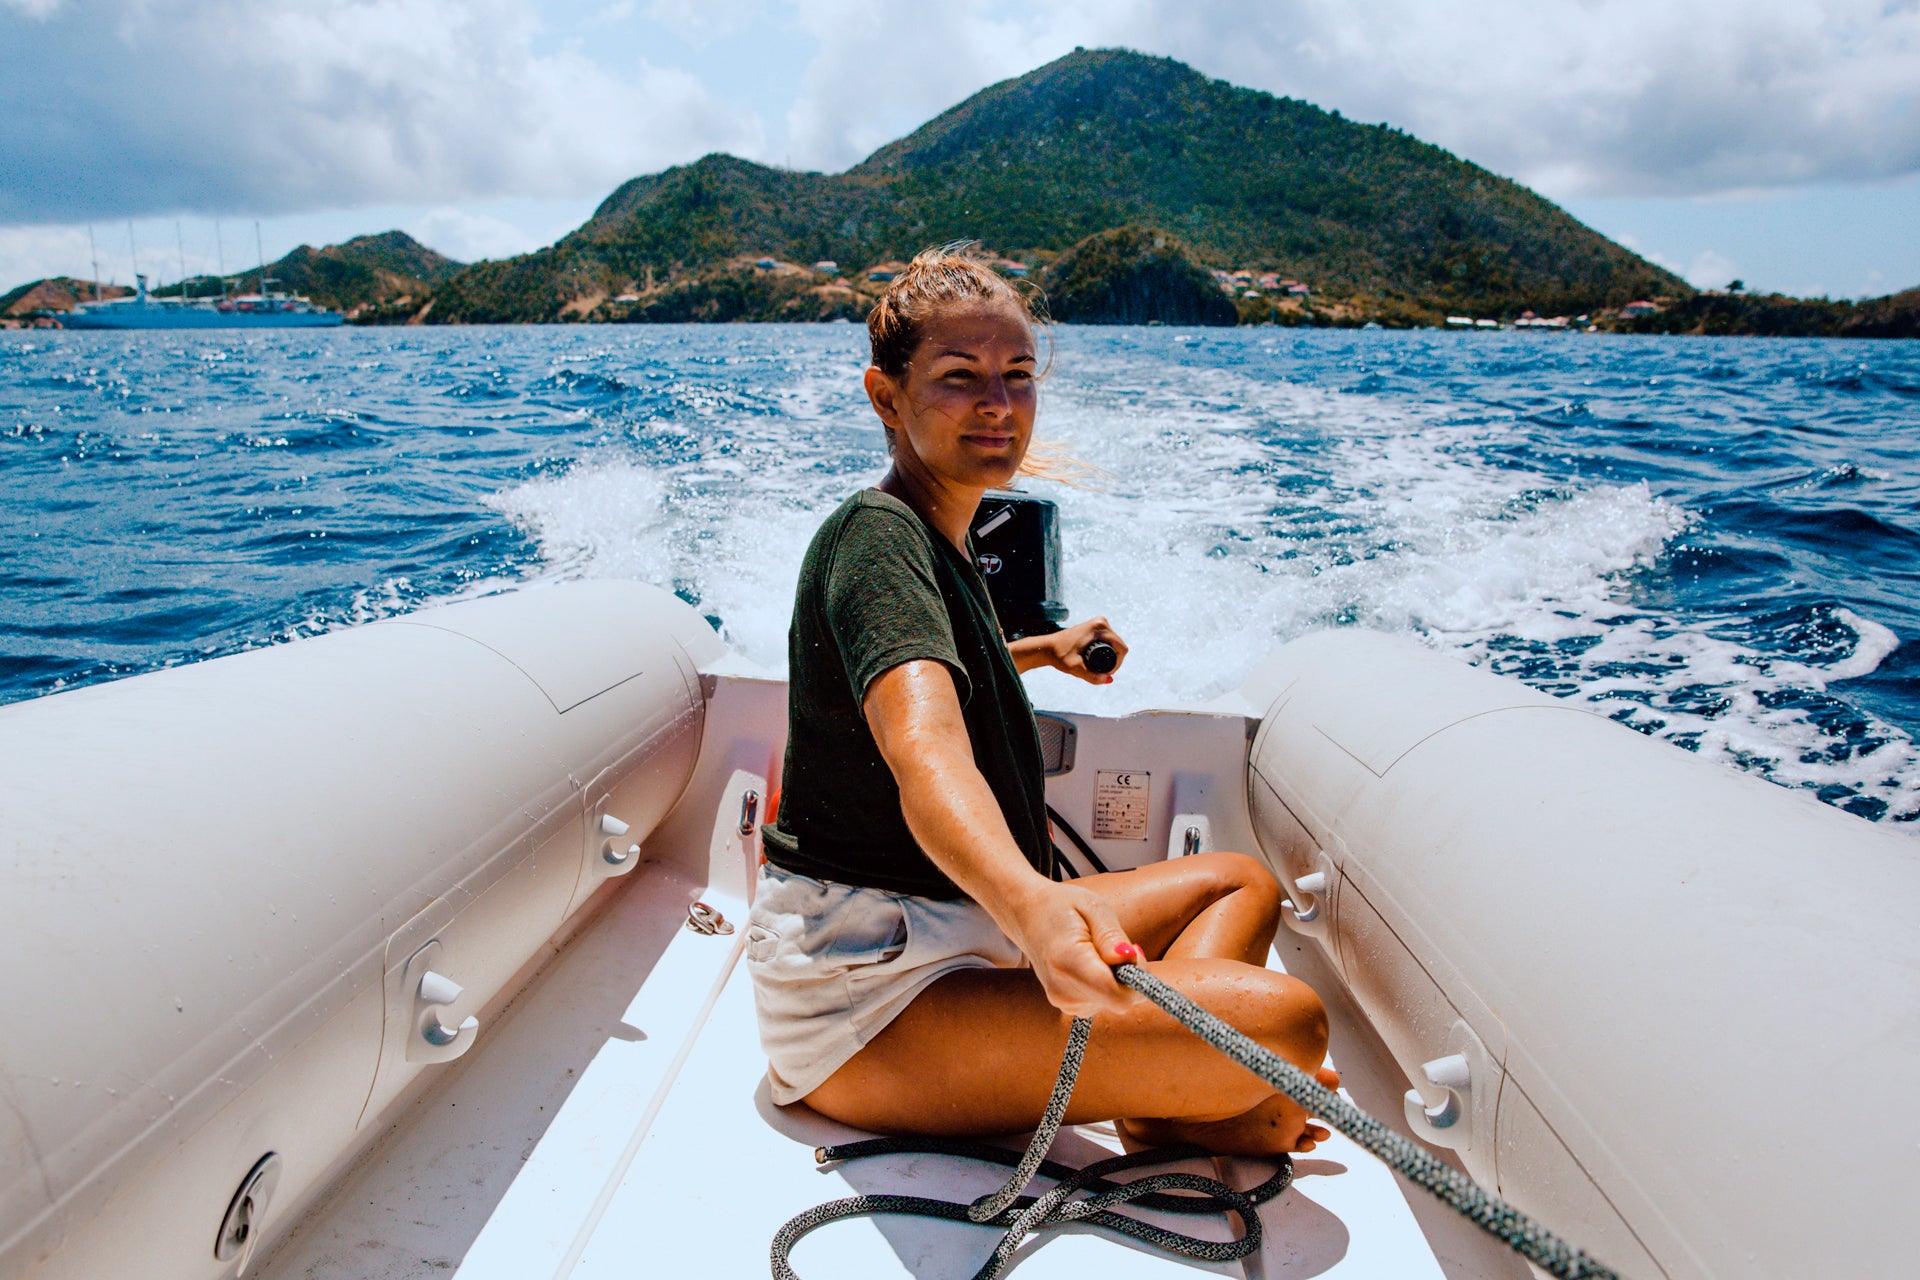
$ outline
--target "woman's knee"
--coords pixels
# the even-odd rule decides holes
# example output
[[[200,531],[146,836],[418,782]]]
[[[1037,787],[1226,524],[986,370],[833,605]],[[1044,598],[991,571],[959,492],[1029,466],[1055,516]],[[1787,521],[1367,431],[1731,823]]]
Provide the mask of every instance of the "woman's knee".
[[[1251,1024],[1242,1028],[1246,1033],[1296,1065],[1308,1068],[1316,1067],[1324,1061],[1329,1041],[1329,1024],[1324,1004],[1308,984],[1286,974],[1261,969],[1256,980],[1264,990],[1251,1003]]]
[[[1211,871],[1222,880],[1227,893],[1244,895],[1250,903],[1255,904],[1272,917],[1277,927],[1284,893],[1275,878],[1261,861],[1247,854],[1223,851],[1199,855],[1209,859]]]
[[[1215,961],[1183,978],[1169,978],[1191,998],[1255,1040],[1303,1068],[1317,1066],[1324,1060],[1329,1038],[1328,1018],[1323,1003],[1309,985],[1285,973],[1232,962]]]

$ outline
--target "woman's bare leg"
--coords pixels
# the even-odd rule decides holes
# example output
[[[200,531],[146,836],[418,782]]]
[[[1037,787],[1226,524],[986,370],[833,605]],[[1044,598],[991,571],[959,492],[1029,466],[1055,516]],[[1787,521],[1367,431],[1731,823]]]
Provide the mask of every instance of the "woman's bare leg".
[[[957,1135],[1011,1132],[1032,1127],[1045,1111],[1071,1021],[1051,1006],[1031,971],[975,969],[950,973],[918,996],[905,1012],[806,1100],[814,1109],[849,1124],[885,1132]],[[1327,1031],[1323,1007],[1305,984],[1261,966],[1277,920],[1279,891],[1260,864],[1239,855],[1208,854],[1081,881],[1108,898],[1132,939],[1149,955],[1151,971],[1305,1071],[1324,1061]],[[1071,1123],[1118,1119],[1128,1137],[1155,1145],[1189,1140],[1222,1153],[1267,1154],[1308,1149],[1325,1131],[1309,1127],[1303,1110],[1144,1001],[1127,1015],[1097,1018],[1067,1119]]]
[[[1282,892],[1270,873],[1256,860],[1243,854],[1215,852],[1149,864],[1134,870],[1086,877],[1077,882],[1101,894],[1115,912],[1129,936],[1151,958],[1222,958],[1262,967],[1279,921]]]

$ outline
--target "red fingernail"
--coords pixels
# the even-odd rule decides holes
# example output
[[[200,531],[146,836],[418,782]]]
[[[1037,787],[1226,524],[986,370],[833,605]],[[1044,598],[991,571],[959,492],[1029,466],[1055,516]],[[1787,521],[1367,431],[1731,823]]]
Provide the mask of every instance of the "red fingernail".
[[[1141,954],[1137,946],[1129,942],[1118,944],[1116,949],[1122,960],[1130,962],[1138,960]]]

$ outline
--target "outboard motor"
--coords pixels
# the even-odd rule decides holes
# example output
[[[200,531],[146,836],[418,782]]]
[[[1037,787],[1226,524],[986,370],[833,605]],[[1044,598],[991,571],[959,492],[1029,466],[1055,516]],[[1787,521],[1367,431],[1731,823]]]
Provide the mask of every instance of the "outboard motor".
[[[974,551],[1005,638],[1010,641],[1026,636],[1047,634],[1060,630],[1069,613],[1060,596],[1061,547],[1056,503],[1015,491],[993,490],[984,496],[971,528]]]

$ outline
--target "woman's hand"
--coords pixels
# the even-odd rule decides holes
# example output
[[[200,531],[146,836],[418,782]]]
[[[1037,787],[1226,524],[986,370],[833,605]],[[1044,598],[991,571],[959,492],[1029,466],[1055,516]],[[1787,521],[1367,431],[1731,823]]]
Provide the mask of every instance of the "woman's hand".
[[[1111,673],[1097,674],[1087,668],[1083,655],[1086,648],[1096,642],[1104,642],[1114,649],[1117,659],[1115,670],[1125,659],[1129,648],[1103,617],[1095,617],[1056,632],[1045,635],[1025,637],[1010,644],[1009,649],[1015,660],[1016,668],[1023,673],[1041,666],[1049,666],[1093,684],[1110,684],[1114,678]]]
[[[1117,983],[1111,967],[1125,961],[1141,961],[1145,957],[1127,936],[1113,911],[1101,896],[1081,886],[1035,879],[1030,889],[1009,904],[1009,935],[1030,961],[1051,1005],[1073,1017],[1127,1012],[1143,998]]]

